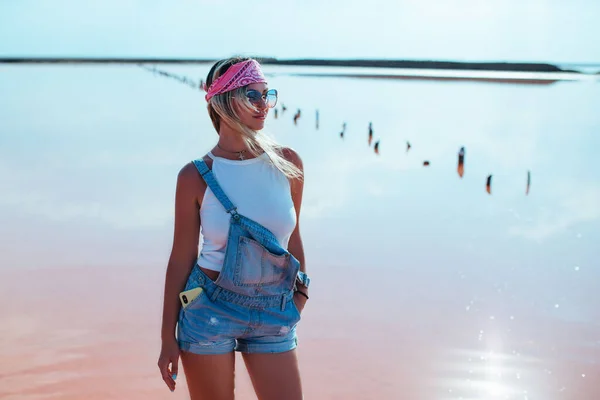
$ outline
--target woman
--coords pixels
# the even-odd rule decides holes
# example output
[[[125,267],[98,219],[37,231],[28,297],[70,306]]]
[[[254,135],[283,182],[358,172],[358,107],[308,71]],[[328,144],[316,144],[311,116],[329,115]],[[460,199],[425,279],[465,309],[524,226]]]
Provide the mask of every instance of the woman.
[[[268,112],[277,103],[277,91],[270,89],[257,61],[247,58],[233,58],[217,62],[208,73],[205,87],[209,115],[219,136],[216,145],[207,155],[184,166],[179,173],[176,187],[174,241],[166,273],[162,330],[162,346],[158,364],[163,378],[170,390],[174,390],[180,355],[192,400],[203,399],[217,400],[234,399],[234,351],[241,352],[259,400],[303,399],[296,353],[296,327],[308,296],[309,280],[305,273],[304,251],[298,223],[303,191],[303,167],[300,157],[292,150],[278,145],[261,132]],[[198,257],[199,230],[204,235],[201,251]]]

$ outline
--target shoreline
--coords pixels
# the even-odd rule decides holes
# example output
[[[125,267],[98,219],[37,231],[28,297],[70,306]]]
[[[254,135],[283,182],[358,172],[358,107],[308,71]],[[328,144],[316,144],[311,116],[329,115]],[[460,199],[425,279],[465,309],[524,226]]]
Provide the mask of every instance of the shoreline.
[[[437,77],[433,76],[413,75],[395,75],[343,74],[294,74],[295,76],[306,77],[339,78],[375,79],[392,79],[396,80],[423,81],[462,82],[473,82],[492,83],[515,84],[538,85],[550,85],[562,81],[559,79],[534,79],[502,78],[490,78],[468,77],[447,77],[441,76]]]
[[[471,62],[424,60],[396,60],[374,59],[281,59],[265,57],[255,57],[261,64],[281,66],[332,67],[390,68],[397,69],[420,69],[489,71],[573,73],[589,75],[578,70],[562,68],[555,64],[548,63],[506,62]],[[146,64],[150,63],[157,64],[206,64],[217,61],[213,59],[177,58],[154,58],[150,57],[138,58],[109,57],[0,57],[0,64]]]

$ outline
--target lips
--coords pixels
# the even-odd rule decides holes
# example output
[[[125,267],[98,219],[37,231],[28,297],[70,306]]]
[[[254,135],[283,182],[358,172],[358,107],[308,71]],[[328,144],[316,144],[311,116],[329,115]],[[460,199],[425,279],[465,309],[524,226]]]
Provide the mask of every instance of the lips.
[[[256,119],[263,120],[263,122],[266,118],[266,114],[264,115],[259,115],[252,117]]]

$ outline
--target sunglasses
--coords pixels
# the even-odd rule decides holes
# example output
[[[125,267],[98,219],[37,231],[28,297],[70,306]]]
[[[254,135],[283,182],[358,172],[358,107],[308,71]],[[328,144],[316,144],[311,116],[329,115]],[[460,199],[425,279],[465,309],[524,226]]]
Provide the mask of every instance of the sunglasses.
[[[276,106],[278,98],[278,94],[277,90],[273,89],[268,90],[264,94],[256,90],[251,89],[246,91],[247,98],[252,105],[256,107],[264,107],[263,103],[269,108],[273,108]]]

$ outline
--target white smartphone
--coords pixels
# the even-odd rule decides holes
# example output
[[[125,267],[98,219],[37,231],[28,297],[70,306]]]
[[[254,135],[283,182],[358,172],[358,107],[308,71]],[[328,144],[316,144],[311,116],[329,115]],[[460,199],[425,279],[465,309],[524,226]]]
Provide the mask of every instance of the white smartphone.
[[[180,293],[179,295],[181,303],[182,303],[182,307],[185,308],[196,298],[204,291],[201,287],[197,287]]]

